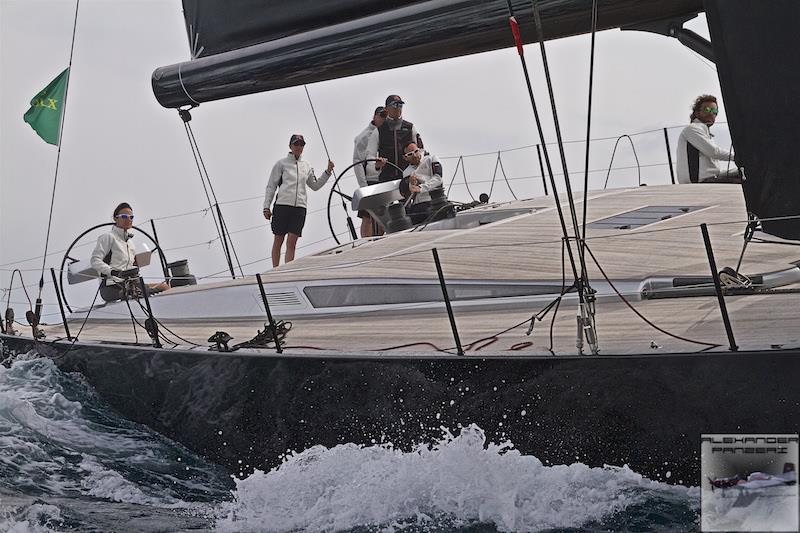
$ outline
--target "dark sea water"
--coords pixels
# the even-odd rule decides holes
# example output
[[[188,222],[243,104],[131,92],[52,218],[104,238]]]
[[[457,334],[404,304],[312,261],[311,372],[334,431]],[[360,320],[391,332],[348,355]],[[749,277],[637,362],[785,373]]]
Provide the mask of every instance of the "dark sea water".
[[[362,447],[351,443],[330,448],[316,447],[291,455],[281,467],[266,473],[257,471],[246,479],[233,479],[231,473],[141,425],[129,421],[110,408],[78,374],[63,374],[51,360],[28,354],[0,368],[0,531],[27,532],[73,531],[90,532],[222,531],[226,532],[295,531],[406,532],[585,531],[698,531],[700,490],[650,481],[626,468],[590,468],[582,464],[545,466],[533,456],[521,456],[510,443],[487,443],[481,429],[474,425],[452,435],[443,427],[443,439],[404,453],[385,446]]]

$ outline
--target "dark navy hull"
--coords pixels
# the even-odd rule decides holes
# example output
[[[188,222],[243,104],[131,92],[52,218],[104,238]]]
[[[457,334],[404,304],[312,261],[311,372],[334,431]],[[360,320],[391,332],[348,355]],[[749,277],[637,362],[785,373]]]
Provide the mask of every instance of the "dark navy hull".
[[[626,464],[647,477],[696,486],[700,482],[700,434],[705,433],[798,433],[800,429],[800,351],[788,351],[599,357],[403,357],[293,356],[226,354],[204,351],[171,351],[132,346],[76,344],[65,356],[68,344],[38,344],[37,352],[54,357],[62,370],[81,372],[104,399],[130,419],[143,423],[236,472],[274,467],[287,450],[300,451],[319,444],[327,446],[350,442],[367,445],[387,441],[402,449],[441,437],[441,427],[457,432],[459,426],[477,423],[494,443],[509,440],[523,453],[534,455],[549,464],[581,462],[594,466]],[[25,352],[33,347],[30,339],[1,337],[7,349]]]

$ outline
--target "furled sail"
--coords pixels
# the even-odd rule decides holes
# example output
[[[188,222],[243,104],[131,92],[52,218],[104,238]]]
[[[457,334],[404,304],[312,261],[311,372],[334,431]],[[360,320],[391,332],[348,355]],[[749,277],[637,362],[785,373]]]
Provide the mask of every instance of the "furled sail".
[[[762,219],[780,219],[761,221],[764,231],[787,239],[800,239],[800,220],[791,217],[800,215],[800,107],[796,104],[800,85],[800,55],[798,49],[797,23],[800,19],[800,3],[796,0],[771,0],[755,8],[752,0],[706,0],[707,16],[727,115],[738,164],[744,167],[746,176],[744,191],[748,210]]]
[[[184,0],[184,14],[193,60],[156,69],[152,77],[154,94],[161,105],[172,108],[265,91],[514,46],[508,23],[507,0],[342,0],[322,2],[318,0],[217,2],[210,0]],[[604,29],[696,13],[703,10],[702,0],[600,0],[598,12],[598,29]],[[542,0],[540,4],[545,39],[549,39],[589,32],[592,0]],[[513,4],[520,26],[523,41],[529,43],[537,40],[532,17],[532,3],[527,0],[513,0]]]

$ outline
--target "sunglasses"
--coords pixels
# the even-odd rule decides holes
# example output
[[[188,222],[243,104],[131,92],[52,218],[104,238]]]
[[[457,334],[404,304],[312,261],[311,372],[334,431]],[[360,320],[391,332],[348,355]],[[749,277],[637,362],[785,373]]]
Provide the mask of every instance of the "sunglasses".
[[[388,105],[388,106],[393,108],[398,109],[403,107],[404,103],[400,102],[393,102]]]
[[[379,115],[380,117],[385,118],[387,117],[387,113],[385,110],[379,113]]]
[[[406,157],[410,157],[418,153],[421,150],[418,148],[414,150],[403,154],[405,158]]]
[[[114,217],[114,218],[126,220],[131,220],[131,222],[134,218],[134,216],[132,213],[131,215],[125,214],[119,214]]]
[[[717,115],[719,111],[718,108],[705,107],[704,110],[707,113],[713,113],[711,114]]]
[[[299,141],[299,140],[292,143],[292,146],[305,146],[306,143],[303,141]]]

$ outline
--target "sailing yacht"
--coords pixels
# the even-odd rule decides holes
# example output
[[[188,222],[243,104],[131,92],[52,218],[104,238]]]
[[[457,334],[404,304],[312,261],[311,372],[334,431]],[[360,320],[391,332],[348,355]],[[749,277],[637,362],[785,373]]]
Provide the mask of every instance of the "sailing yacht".
[[[785,149],[800,133],[799,120],[776,123],[760,108],[763,101],[790,102],[798,83],[790,14],[800,14],[798,5],[779,1],[754,15],[744,0],[712,1],[509,2],[421,0],[408,2],[352,0],[301,11],[290,3],[229,6],[184,0],[184,13],[192,60],[156,69],[151,79],[155,98],[163,107],[187,112],[210,101],[368,72],[374,62],[362,52],[370,49],[385,69],[517,45],[523,59],[523,44],[615,27],[661,33],[679,40],[717,63],[732,132],[746,184],[665,185],[561,194],[501,203],[475,203],[442,220],[432,220],[376,238],[354,239],[262,274],[211,283],[185,284],[131,306],[126,300],[73,310],[64,322],[73,331],[48,329],[48,339],[2,334],[4,349],[20,352],[34,348],[69,371],[79,371],[118,410],[226,466],[274,467],[286,450],[348,442],[391,442],[402,448],[438,436],[441,428],[477,423],[492,440],[508,439],[545,461],[627,464],[646,476],[687,483],[699,478],[699,445],[701,433],[797,433],[800,419],[800,326],[796,305],[800,258],[792,245],[800,236],[796,150]],[[399,201],[392,189],[376,188],[350,197],[352,210],[366,204],[377,213]],[[682,27],[684,22],[704,10],[713,36],[710,44]],[[542,138],[550,180],[560,155]],[[149,324],[141,339],[131,321]],[[530,94],[533,110],[548,99]],[[759,31],[757,41],[737,37]]]

